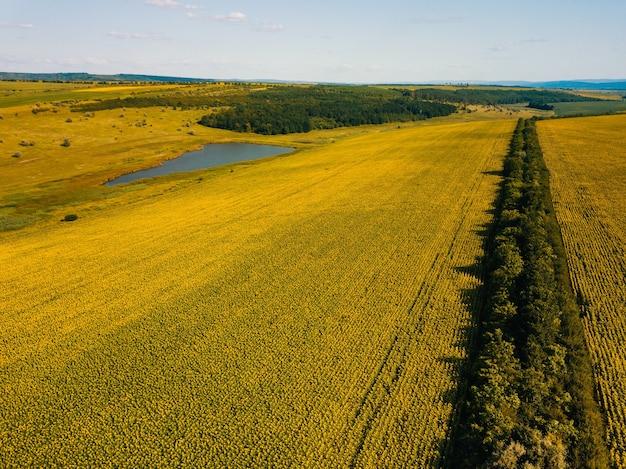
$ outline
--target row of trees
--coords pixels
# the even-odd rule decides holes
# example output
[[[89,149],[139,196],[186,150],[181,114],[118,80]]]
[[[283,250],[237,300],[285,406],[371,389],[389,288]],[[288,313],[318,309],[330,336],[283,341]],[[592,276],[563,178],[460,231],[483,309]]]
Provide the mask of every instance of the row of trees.
[[[460,88],[455,90],[447,89],[425,88],[426,89],[408,90],[401,90],[405,95],[409,95],[418,99],[442,102],[455,103],[469,105],[502,105],[522,103],[533,103],[535,106],[549,103],[566,102],[595,101],[598,99],[581,96],[568,92],[549,90],[539,90],[524,88],[507,89],[487,88]]]
[[[458,466],[467,467],[536,468],[607,467],[607,457],[602,420],[595,402],[590,362],[577,307],[570,285],[558,226],[552,209],[547,169],[544,164],[533,121],[519,120],[504,167],[504,180],[494,229],[489,243],[487,300],[481,323],[481,336],[478,340],[471,385],[458,438]]]
[[[205,95],[192,96],[187,96],[179,94],[162,94],[164,95],[139,96],[101,100],[91,102],[75,104],[72,108],[72,112],[84,112],[130,108],[164,107],[179,108],[200,108],[210,106],[219,106],[223,104],[223,100],[215,97],[209,97]]]
[[[100,99],[84,102],[74,102],[71,108],[72,112],[89,112],[129,108],[141,108],[152,107],[192,109],[204,109],[212,107],[228,106],[236,102],[244,101],[253,89],[258,86],[251,83],[234,83],[222,86],[218,84],[185,88],[166,89],[166,87],[144,92],[131,93],[131,96],[108,99]]]
[[[263,134],[281,134],[356,125],[411,121],[449,115],[456,112],[456,107],[450,104],[429,102],[395,91],[371,87],[329,86],[279,86],[249,94],[245,101],[237,102],[231,106],[214,113],[203,116],[200,123],[207,126],[243,132],[253,132]]]

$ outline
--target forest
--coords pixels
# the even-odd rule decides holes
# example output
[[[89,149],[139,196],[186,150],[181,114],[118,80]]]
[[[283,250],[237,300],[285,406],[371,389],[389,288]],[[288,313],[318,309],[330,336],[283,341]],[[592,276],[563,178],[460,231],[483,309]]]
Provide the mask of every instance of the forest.
[[[423,100],[471,105],[501,105],[523,103],[531,103],[530,107],[542,108],[537,106],[545,105],[549,103],[596,101],[599,99],[582,96],[567,91],[544,90],[525,88],[511,88],[503,89],[483,87],[446,89],[434,88],[424,88],[413,90],[404,89],[399,91],[406,95]]]
[[[244,102],[236,102],[230,107],[204,116],[199,123],[203,125],[242,132],[252,132],[269,135],[284,134],[367,124],[380,124],[394,122],[413,121],[449,115],[457,111],[456,106],[446,103],[429,102],[397,91],[371,87],[349,86],[281,86],[251,93]]]

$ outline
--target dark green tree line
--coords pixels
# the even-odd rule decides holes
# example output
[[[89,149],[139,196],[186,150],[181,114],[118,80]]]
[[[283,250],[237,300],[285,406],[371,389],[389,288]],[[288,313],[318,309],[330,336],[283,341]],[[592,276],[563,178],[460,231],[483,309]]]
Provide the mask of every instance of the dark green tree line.
[[[591,101],[596,101],[597,99],[586,97],[563,91],[549,90],[541,90],[526,88],[513,88],[501,89],[476,87],[478,88],[460,88],[455,90],[449,89],[428,88],[413,90],[401,90],[404,94],[424,100],[476,105],[500,105],[524,103],[532,103],[536,106],[545,105],[549,103]]]
[[[549,189],[549,175],[544,164],[533,121],[520,120],[511,141],[510,150],[504,164],[504,180],[488,251],[488,271],[487,298],[480,325],[481,332],[473,365],[470,388],[456,439],[457,452],[453,455],[454,467],[547,468],[599,468],[608,466],[603,424],[594,396],[589,355],[586,347],[578,310],[571,288],[559,229],[553,211]]]
[[[418,120],[448,115],[456,111],[456,106],[449,104],[428,102],[394,91],[371,87],[331,86],[278,86],[267,90],[250,93],[247,98],[217,112],[203,116],[200,123],[207,126],[243,132],[253,132],[263,134],[284,134],[296,132],[306,132],[317,129]]]

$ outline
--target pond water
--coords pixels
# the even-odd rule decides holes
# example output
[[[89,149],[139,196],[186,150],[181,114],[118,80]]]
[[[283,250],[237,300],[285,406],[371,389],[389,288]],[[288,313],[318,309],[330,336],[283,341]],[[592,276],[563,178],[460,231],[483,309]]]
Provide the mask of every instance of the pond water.
[[[293,151],[293,148],[289,148],[277,146],[236,143],[228,143],[224,144],[207,144],[200,150],[188,152],[176,158],[164,162],[159,166],[123,175],[106,183],[107,187],[127,183],[141,179],[149,178],[181,172],[186,172],[238,162],[263,158]]]

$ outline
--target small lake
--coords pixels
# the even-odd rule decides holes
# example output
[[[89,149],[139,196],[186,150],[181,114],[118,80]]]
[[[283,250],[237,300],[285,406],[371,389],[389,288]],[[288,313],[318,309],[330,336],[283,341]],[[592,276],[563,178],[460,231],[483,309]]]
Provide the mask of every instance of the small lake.
[[[182,172],[187,172],[238,162],[263,158],[293,151],[293,148],[289,148],[277,146],[239,143],[227,143],[225,144],[207,144],[200,150],[185,153],[179,157],[165,161],[162,165],[155,167],[123,175],[111,181],[106,182],[107,186],[123,184],[142,179]]]

